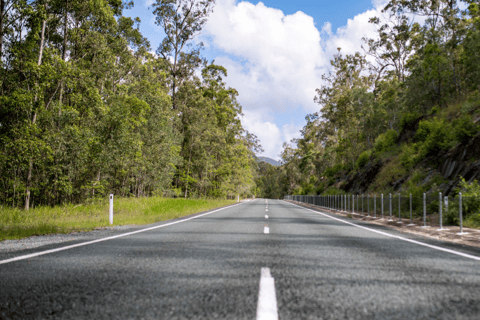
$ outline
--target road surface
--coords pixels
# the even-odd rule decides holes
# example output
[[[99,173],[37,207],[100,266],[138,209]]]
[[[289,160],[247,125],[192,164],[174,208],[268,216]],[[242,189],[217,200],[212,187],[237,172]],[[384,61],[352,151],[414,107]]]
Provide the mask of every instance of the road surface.
[[[115,238],[69,248],[73,244],[57,244],[0,256],[0,319],[259,319],[258,309],[274,309],[280,319],[480,319],[480,250],[400,233],[382,227],[327,214],[283,201],[259,199],[213,212],[176,220],[135,229],[133,234],[121,233]],[[275,280],[265,282],[274,286],[273,295],[258,304],[261,274],[267,274]],[[49,253],[45,250],[66,249]]]

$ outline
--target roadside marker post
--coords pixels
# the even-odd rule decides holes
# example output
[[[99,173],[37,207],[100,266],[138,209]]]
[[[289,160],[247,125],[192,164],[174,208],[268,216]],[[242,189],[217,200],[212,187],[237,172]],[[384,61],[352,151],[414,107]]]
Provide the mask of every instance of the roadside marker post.
[[[424,226],[423,224],[422,228],[428,227],[426,225],[426,193],[423,193],[423,220]]]
[[[462,194],[460,191],[459,196],[459,219],[460,229],[460,233],[457,233],[460,235],[465,234],[469,234],[463,232],[463,222],[462,205]]]
[[[443,213],[442,198],[442,194],[443,193],[439,192],[439,220],[440,228],[436,230],[439,230],[437,231],[445,230],[447,230],[443,228]]]
[[[443,193],[439,192],[439,223],[440,227],[439,230],[442,230],[443,225],[442,220],[443,220],[442,217],[443,213],[442,210],[443,212],[442,208],[443,210],[442,203],[442,194]]]
[[[392,216],[392,195],[390,192],[389,197],[389,205],[390,213],[389,217],[390,217],[388,221],[393,221]]]
[[[381,194],[381,212],[382,218],[380,219],[384,219],[384,196],[385,195]]]
[[[412,214],[412,194],[410,194],[410,222],[409,226],[411,226],[416,225],[413,223]]]
[[[367,194],[367,198],[366,196],[367,202],[367,216],[370,216],[370,202],[369,204],[370,198],[370,194]]]
[[[354,207],[355,203],[355,196],[356,195],[352,194],[352,214],[356,213],[355,212],[354,209],[355,205]]]
[[[399,219],[397,223],[402,223],[401,218],[401,194],[399,194]]]
[[[361,195],[357,194],[357,210],[358,214],[360,214],[360,199],[358,199],[358,197]]]
[[[362,213],[365,217],[364,206],[364,194],[361,195],[362,201]]]
[[[110,194],[109,199],[109,222],[111,226],[113,223],[113,199],[114,195],[112,194]]]
[[[376,218],[376,194],[374,194],[374,218]]]

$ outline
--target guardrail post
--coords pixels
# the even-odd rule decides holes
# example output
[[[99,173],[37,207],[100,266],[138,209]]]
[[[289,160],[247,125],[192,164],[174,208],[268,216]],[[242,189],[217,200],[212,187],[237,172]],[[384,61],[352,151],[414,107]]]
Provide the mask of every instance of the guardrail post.
[[[415,225],[413,224],[412,211],[412,195],[411,193],[409,198],[410,202],[410,224],[408,225]]]
[[[427,227],[426,224],[426,193],[423,193],[423,218],[424,226],[422,227]]]
[[[352,213],[355,213],[355,196],[356,195],[352,194]]]
[[[111,226],[113,223],[113,199],[114,195],[112,194],[110,194],[109,199],[109,222]]]
[[[442,230],[443,228],[443,223],[442,214],[443,216],[442,207],[442,194],[443,193],[439,192],[439,220],[440,228],[437,230]]]
[[[392,195],[390,192],[389,197],[389,201],[390,213],[390,217],[388,221],[393,221],[392,216]]]
[[[362,212],[364,216],[364,194],[361,195],[362,201]]]
[[[462,206],[462,194],[460,191],[459,196],[459,219],[460,229],[460,233],[458,234],[463,234],[463,223]]]
[[[402,222],[401,219],[401,194],[399,194],[399,219],[397,223],[401,223]]]
[[[356,206],[357,210],[357,214],[361,213],[360,212],[359,203],[359,194],[357,194],[356,196],[356,200],[357,208]]]
[[[384,219],[384,196],[385,195],[381,194],[381,216],[382,218],[380,219]]]
[[[369,213],[369,194],[367,194],[367,215],[370,216]]]

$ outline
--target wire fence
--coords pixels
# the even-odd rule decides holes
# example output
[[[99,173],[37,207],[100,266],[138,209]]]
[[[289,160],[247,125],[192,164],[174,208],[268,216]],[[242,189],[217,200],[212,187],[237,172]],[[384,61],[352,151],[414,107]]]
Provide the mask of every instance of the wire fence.
[[[303,195],[289,195],[284,197],[285,200],[290,200],[349,213],[356,214],[405,223],[442,228],[445,226],[460,226],[463,233],[463,220],[467,214],[478,213],[479,205],[480,199],[476,197],[462,197],[461,193],[455,196],[443,196],[442,193],[436,194],[424,194],[421,196],[409,196],[389,194],[356,194],[334,195],[319,195],[315,196]]]

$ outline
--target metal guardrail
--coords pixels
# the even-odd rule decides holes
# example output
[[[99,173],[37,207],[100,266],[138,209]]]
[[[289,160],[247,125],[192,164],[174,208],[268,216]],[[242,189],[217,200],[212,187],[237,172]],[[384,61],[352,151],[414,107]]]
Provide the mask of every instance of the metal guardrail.
[[[375,218],[388,218],[389,221],[396,221],[403,224],[407,220],[412,225],[414,221],[425,226],[436,226],[441,230],[446,225],[460,225],[460,234],[463,234],[463,217],[466,211],[466,203],[473,199],[462,197],[461,192],[455,197],[442,196],[442,193],[435,195],[424,193],[422,197],[396,195],[388,194],[355,194],[333,195],[319,195],[315,196],[307,195],[290,195],[284,196],[284,199],[309,204],[320,207],[354,214],[358,214]]]

